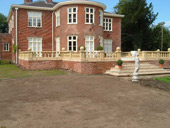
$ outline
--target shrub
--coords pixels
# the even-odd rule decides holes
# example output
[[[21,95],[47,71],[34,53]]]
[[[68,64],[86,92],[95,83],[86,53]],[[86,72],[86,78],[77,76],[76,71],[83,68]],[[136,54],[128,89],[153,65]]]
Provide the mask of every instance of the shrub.
[[[19,46],[14,44],[13,44],[12,48],[13,46],[12,51],[12,52],[14,55],[19,48]]]
[[[122,66],[123,62],[122,60],[118,60],[117,63],[118,66]]]
[[[1,60],[0,63],[0,65],[8,64],[12,64],[12,61],[8,60]]]
[[[102,46],[98,46],[97,49],[98,50],[103,50],[103,47]]]
[[[162,59],[160,59],[159,62],[159,64],[164,64],[164,60]]]

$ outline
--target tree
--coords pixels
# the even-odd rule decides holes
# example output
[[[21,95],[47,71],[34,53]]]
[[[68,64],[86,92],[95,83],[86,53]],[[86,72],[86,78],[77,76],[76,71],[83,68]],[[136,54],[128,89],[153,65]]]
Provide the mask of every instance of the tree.
[[[158,25],[152,27],[152,32],[153,32],[152,36],[154,41],[152,43],[152,48],[153,50],[160,49],[161,49],[162,37],[163,35],[163,50],[166,51],[169,47],[170,49],[170,30],[162,25],[164,25],[164,23],[158,23]],[[163,30],[163,34],[162,36],[162,32]]]
[[[158,14],[154,14],[153,10],[153,6],[151,2],[149,5],[147,4],[146,0],[120,0],[118,4],[118,5],[115,6],[114,9],[116,13],[125,15],[125,16],[122,20],[122,50],[125,51],[136,50],[139,48],[143,50],[151,50],[151,47],[150,42],[152,42],[152,29],[151,27],[156,18]]]
[[[0,33],[8,33],[8,26],[7,19],[1,12],[0,14]]]

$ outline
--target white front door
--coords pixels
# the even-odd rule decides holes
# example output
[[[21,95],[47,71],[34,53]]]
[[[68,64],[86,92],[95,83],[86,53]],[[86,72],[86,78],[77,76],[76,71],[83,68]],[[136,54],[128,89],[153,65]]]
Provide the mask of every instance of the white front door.
[[[57,37],[56,40],[56,52],[60,52],[60,37]]]
[[[104,51],[105,53],[109,53],[112,52],[112,40],[110,39],[105,39],[104,42]]]

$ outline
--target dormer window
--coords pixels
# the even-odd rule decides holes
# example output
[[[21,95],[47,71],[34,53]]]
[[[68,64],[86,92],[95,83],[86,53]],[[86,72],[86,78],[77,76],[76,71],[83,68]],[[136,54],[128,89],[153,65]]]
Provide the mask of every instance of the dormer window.
[[[28,26],[31,27],[42,27],[42,13],[40,12],[28,12]]]
[[[85,23],[88,24],[94,24],[94,21],[95,17],[94,19],[95,15],[95,9],[93,8],[86,7],[85,10],[85,21],[86,19]]]
[[[70,7],[69,9],[68,7],[67,13],[68,17],[67,15],[68,19],[67,17],[68,21],[68,24],[77,24],[77,12],[78,8],[76,7]]]

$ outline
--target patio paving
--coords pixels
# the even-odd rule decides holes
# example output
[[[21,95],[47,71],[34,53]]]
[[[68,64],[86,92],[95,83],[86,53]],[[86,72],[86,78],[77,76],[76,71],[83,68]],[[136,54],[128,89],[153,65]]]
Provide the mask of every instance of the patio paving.
[[[0,81],[0,126],[6,126],[6,128],[170,128],[170,93],[156,89],[145,87],[124,79],[112,76],[100,75],[91,75],[69,74],[67,75],[41,77],[36,77],[17,79],[6,80]]]

